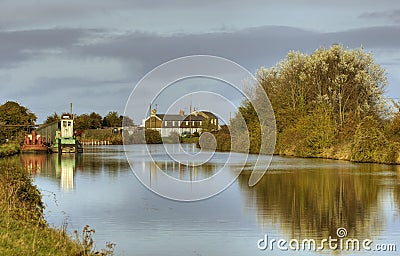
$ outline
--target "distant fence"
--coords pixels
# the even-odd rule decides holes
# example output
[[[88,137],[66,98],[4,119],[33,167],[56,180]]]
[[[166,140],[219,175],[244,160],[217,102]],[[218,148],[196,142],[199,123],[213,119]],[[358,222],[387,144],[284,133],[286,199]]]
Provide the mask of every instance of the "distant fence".
[[[84,139],[83,141],[81,138],[80,143],[83,145],[99,146],[104,145],[112,145],[111,141],[109,140],[92,140],[94,139],[90,140],[91,139],[87,140]]]

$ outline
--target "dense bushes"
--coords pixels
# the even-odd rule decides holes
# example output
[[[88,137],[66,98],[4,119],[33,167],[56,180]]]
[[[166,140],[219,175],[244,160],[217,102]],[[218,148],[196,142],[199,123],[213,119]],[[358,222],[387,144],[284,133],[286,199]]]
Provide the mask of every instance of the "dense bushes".
[[[17,143],[8,143],[0,145],[0,157],[10,156],[15,154],[19,153],[20,147]]]
[[[287,128],[279,135],[277,146],[277,151],[281,153],[305,157],[312,156],[318,156],[322,154],[323,150],[332,146],[333,144],[337,129],[332,121],[330,112],[326,112],[322,109],[318,109],[314,112],[301,118],[300,117],[294,125]]]
[[[0,202],[2,215],[9,215],[18,220],[38,222],[44,222],[43,213],[44,206],[41,200],[41,195],[37,188],[33,186],[29,177],[24,171],[25,170],[16,168],[12,162],[4,160],[0,168]]]
[[[275,149],[276,154],[306,157],[320,157],[350,160],[360,162],[399,163],[398,154],[400,147],[400,106],[395,103],[397,109],[394,113],[389,111],[389,106],[382,95],[387,82],[382,68],[374,62],[372,55],[364,52],[360,49],[349,50],[339,45],[334,45],[329,48],[321,48],[309,55],[291,51],[286,58],[270,69],[261,68],[256,75],[259,82],[267,94],[274,110],[277,130],[276,135],[277,141]],[[260,142],[261,138],[259,118],[253,107],[249,101],[245,101],[239,109],[240,113],[249,129],[250,153],[258,153],[260,149]],[[261,98],[255,90],[253,103],[260,105]],[[234,126],[239,120],[238,115],[231,122]],[[225,141],[217,137],[219,144]]]
[[[385,136],[381,130],[377,121],[373,117],[367,116],[358,126],[354,138],[351,155],[351,160],[355,161],[366,162],[384,162],[386,158],[386,152],[384,152],[384,148],[385,150],[389,144]]]
[[[162,139],[161,134],[159,131],[151,129],[146,129],[145,132],[145,139],[147,144],[158,144],[162,143]]]
[[[397,153],[400,147],[398,142],[390,141],[388,140],[383,131],[384,130],[375,118],[369,116],[364,118],[357,128],[354,138],[352,147],[351,158],[352,161],[363,162],[390,163],[397,163]]]

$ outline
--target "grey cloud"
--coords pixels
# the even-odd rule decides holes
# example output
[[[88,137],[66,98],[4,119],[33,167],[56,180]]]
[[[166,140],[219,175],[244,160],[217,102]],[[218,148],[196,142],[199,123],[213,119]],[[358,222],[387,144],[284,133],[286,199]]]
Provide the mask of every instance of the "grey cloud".
[[[12,64],[16,65],[18,61],[28,60],[44,51],[55,49],[61,49],[64,53],[62,57],[74,58],[75,65],[87,58],[98,58],[105,62],[109,59],[120,61],[126,68],[124,77],[109,79],[100,79],[93,77],[80,78],[69,75],[67,70],[64,77],[51,78],[47,77],[37,78],[30,87],[25,86],[12,98],[33,98],[43,91],[49,93],[44,101],[27,100],[27,105],[32,103],[32,110],[43,105],[51,106],[58,104],[57,95],[61,95],[64,100],[63,105],[67,105],[70,100],[77,104],[77,112],[85,112],[89,109],[103,111],[116,109],[121,110],[135,83],[147,72],[158,65],[175,58],[187,55],[200,54],[210,54],[228,58],[244,66],[252,72],[261,66],[272,66],[285,57],[288,51],[295,50],[309,53],[322,46],[328,47],[334,43],[340,43],[351,48],[363,46],[367,49],[376,49],[381,52],[386,49],[397,51],[400,46],[400,26],[373,27],[343,31],[332,33],[322,33],[289,27],[275,26],[269,26],[242,30],[234,32],[221,32],[198,34],[185,34],[163,35],[139,32],[128,32],[122,35],[116,35],[108,31],[100,30],[66,29],[39,30],[16,32],[0,32],[0,67]],[[92,39],[89,43],[83,44],[88,38]],[[98,71],[104,73],[104,69]]]
[[[382,27],[374,27],[364,28],[349,30],[341,32],[333,33],[328,33],[323,36],[323,39],[327,39],[329,41],[337,41],[337,43],[340,43],[350,47],[357,47],[362,45],[363,47],[372,49],[376,48],[385,49],[398,49],[400,46],[400,26],[386,26]]]
[[[334,12],[339,13],[351,9],[357,12],[380,9],[381,6],[399,6],[397,0],[383,0],[379,1],[369,0],[358,0],[348,1],[344,0],[328,1],[312,0],[284,1],[252,0],[247,2],[226,0],[208,0],[198,1],[176,0],[134,0],[130,1],[122,0],[113,0],[61,1],[46,0],[38,1],[20,1],[10,0],[1,2],[0,15],[0,29],[43,28],[51,26],[96,27],[106,27],[110,24],[115,27],[125,26],[129,23],[139,23],[138,27],[147,23],[155,24],[155,29],[167,23],[173,23],[172,29],[179,29],[182,23],[189,23],[193,26],[198,26],[197,22],[190,21],[190,17],[204,17],[204,23],[211,20],[219,27],[229,23],[234,26],[252,19],[257,20],[263,20],[266,24],[275,23],[275,20],[268,20],[268,13],[277,9],[294,9],[300,12],[309,9],[314,9],[329,13]],[[282,20],[292,20],[288,14],[282,13]],[[177,16],[182,16],[185,20],[180,20]]]
[[[36,96],[42,95],[47,92],[51,94],[57,88],[57,92],[61,94],[72,94],[79,97],[80,96],[84,97],[90,95],[106,94],[108,92],[119,91],[122,87],[122,89],[126,88],[126,84],[130,83],[130,80],[126,79],[110,80],[98,80],[91,78],[65,77],[50,78],[46,77],[43,77],[36,79],[33,86],[29,87],[23,92],[19,92],[19,95],[24,94],[32,96],[38,95]]]
[[[60,3],[56,4],[52,1],[48,3],[32,3],[24,2],[26,3],[12,1],[12,3],[1,3],[2,7],[0,10],[0,28],[5,29],[14,28],[20,26],[29,26],[41,24],[48,24],[51,22],[69,19],[74,19],[83,17],[87,17],[90,10],[85,8],[81,5],[61,4]]]
[[[68,49],[79,44],[84,39],[100,31],[96,30],[72,29],[62,29],[54,28],[56,29],[36,30],[15,31],[5,32],[0,32],[0,68],[16,66],[15,65],[19,62],[27,60],[51,50],[59,51]]]
[[[98,112],[103,115],[110,111],[114,110],[122,113],[126,101],[132,89],[130,84],[130,80],[126,79],[110,80],[97,80],[93,78],[61,77],[53,78],[42,77],[35,80],[32,86],[27,87],[15,94],[9,95],[10,98],[24,98],[24,104],[29,106],[31,110],[38,114],[40,120],[44,120],[46,116],[55,111],[58,112],[68,111],[69,102],[74,102],[74,113],[81,114],[93,111]],[[47,110],[44,113],[39,110],[44,108]]]
[[[222,32],[199,34],[177,34],[169,36],[164,36],[155,34],[135,32],[114,38],[108,41],[93,45],[89,45],[79,48],[77,54],[81,56],[90,56],[97,57],[118,58],[128,61],[137,61],[143,64],[143,70],[147,71],[164,62],[182,56],[197,54],[206,54],[215,55],[228,58],[241,63],[254,63],[258,65],[257,63],[267,60],[278,60],[284,56],[288,50],[300,48],[301,49],[305,48],[309,42],[307,38],[314,37],[316,33],[299,29],[286,27],[266,27],[260,28],[244,30],[232,33]]]
[[[396,26],[384,27],[374,27],[350,30],[333,33],[321,33],[288,27],[269,26],[243,30],[231,33],[221,32],[202,34],[177,34],[169,36],[164,36],[155,34],[135,32],[110,39],[97,44],[80,47],[75,54],[82,56],[113,58],[121,59],[127,62],[134,61],[143,64],[141,73],[149,71],[156,66],[171,59],[187,55],[200,54],[210,54],[228,58],[238,62],[252,71],[263,65],[273,65],[284,57],[290,49],[309,53],[322,46],[328,47],[336,42],[352,48],[362,46],[369,49],[380,48],[390,48],[397,49],[400,45],[400,27]]]
[[[369,20],[370,19],[381,19],[385,20],[398,24],[400,23],[400,9],[396,9],[396,10],[385,11],[379,12],[378,11],[372,12],[366,12],[360,15],[359,17],[363,19]]]

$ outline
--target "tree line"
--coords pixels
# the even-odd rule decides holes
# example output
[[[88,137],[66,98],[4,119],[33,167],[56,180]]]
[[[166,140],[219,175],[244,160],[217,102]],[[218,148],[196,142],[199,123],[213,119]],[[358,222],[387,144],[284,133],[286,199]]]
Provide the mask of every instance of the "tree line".
[[[289,52],[287,56],[274,67],[270,68],[260,68],[256,74],[256,78],[268,96],[274,110],[276,123],[276,141],[275,154],[307,157],[323,157],[365,162],[395,163],[400,162],[398,153],[400,148],[400,105],[394,101],[392,105],[384,99],[384,92],[387,82],[384,69],[377,64],[371,54],[364,52],[363,48],[347,49],[340,45],[334,45],[329,48],[319,48],[310,55],[294,51]],[[260,149],[260,120],[250,102],[244,101],[238,111],[243,117],[249,130],[250,148],[250,153],[258,153]],[[256,90],[253,94],[255,104],[261,100]],[[234,125],[238,115],[232,121]]]
[[[134,125],[133,120],[129,117],[118,114],[119,113],[115,111],[111,111],[103,117],[99,114],[95,112],[91,112],[90,114],[83,114],[74,116],[74,129],[78,130],[99,129],[113,127],[120,127],[124,125],[129,126]],[[44,123],[44,124],[48,124],[60,120],[60,116],[56,113],[52,115],[48,116]]]
[[[16,102],[12,101],[8,101],[0,106],[0,144],[10,141],[18,142],[22,140],[24,132],[34,128],[37,117],[32,111]],[[113,127],[120,127],[123,125],[129,126],[134,125],[132,118],[118,114],[116,111],[111,111],[103,117],[99,114],[95,112],[88,114],[74,115],[75,120],[74,125],[75,130],[82,131],[92,129],[99,129]],[[53,113],[46,118],[44,124],[48,124],[54,122],[59,121],[62,114]]]

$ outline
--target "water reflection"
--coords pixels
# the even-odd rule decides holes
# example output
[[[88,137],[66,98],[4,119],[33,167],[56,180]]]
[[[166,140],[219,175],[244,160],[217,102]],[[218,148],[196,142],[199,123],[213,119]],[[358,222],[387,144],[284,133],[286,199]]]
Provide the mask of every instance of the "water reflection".
[[[153,162],[148,162],[142,161],[144,171],[145,170],[151,170],[152,175],[155,175],[157,168],[158,168],[168,175],[177,179],[187,181],[199,181],[210,177],[214,175],[219,170],[220,166],[215,163],[208,163],[196,166],[197,165],[188,165],[182,164],[178,162],[172,161],[167,161],[159,162],[161,161]]]
[[[89,224],[96,229],[96,240],[100,248],[108,241],[117,243],[117,255],[129,255],[133,252],[138,255],[190,255],[195,249],[198,255],[266,255],[257,249],[256,241],[265,234],[284,239],[306,238],[319,240],[335,235],[337,227],[345,227],[348,231],[348,237],[361,239],[370,238],[380,243],[393,242],[398,244],[400,221],[400,168],[385,165],[353,164],[345,162],[312,159],[274,158],[270,170],[255,187],[248,187],[251,167],[256,158],[250,156],[249,164],[233,185],[217,196],[195,203],[181,203],[158,197],[143,186],[135,179],[125,155],[124,148],[119,146],[85,148],[85,154],[65,156],[60,159],[55,155],[24,155],[0,159],[0,164],[24,167],[35,177],[34,182],[45,194],[49,191],[56,194],[56,202],[52,196],[43,196],[46,206],[46,220],[52,225],[61,226],[66,216],[70,219],[70,232]],[[164,173],[191,184],[215,174],[226,161],[226,153],[217,153],[209,163],[195,167],[179,164],[164,155],[160,146],[152,147],[154,159],[146,158],[146,147],[141,145],[127,147],[127,154],[132,154],[133,164],[155,186],[163,185],[158,176]],[[234,155],[237,162],[242,162],[240,156]],[[274,251],[271,255],[287,254]],[[292,255],[303,255],[303,252],[296,252]],[[323,254],[319,252],[309,252],[313,255]],[[230,165],[232,173],[235,166]]]
[[[76,170],[76,166],[82,158],[79,154],[60,154],[62,155],[54,154],[50,155],[44,154],[21,154],[20,158],[23,165],[28,172],[33,176],[39,175],[48,177],[54,179],[59,180],[59,185],[61,189],[65,191],[69,191],[74,190],[74,174]]]
[[[394,199],[396,203],[397,208],[399,211],[400,213],[400,166],[397,166],[396,171],[397,169],[397,180],[395,188],[393,194],[394,192]]]
[[[149,175],[159,175],[166,174],[176,179],[187,181],[199,181],[209,178],[218,172],[223,166],[226,161],[227,155],[220,155],[219,158],[211,155],[207,152],[202,152],[193,144],[167,144],[162,146],[156,145],[147,145],[150,157],[146,150],[141,152],[135,152],[135,154],[129,154],[129,159],[134,161],[130,162],[144,172],[150,170]],[[156,169],[158,169],[163,172],[157,174]]]
[[[21,156],[22,162],[24,167],[30,174],[35,175],[42,172],[44,166],[46,169],[47,159],[47,155],[45,154],[24,154],[22,155]]]
[[[336,229],[340,227],[346,227],[349,232],[349,236],[360,238],[377,235],[382,229],[385,214],[382,206],[385,200],[391,200],[391,186],[395,184],[395,197],[398,206],[400,191],[399,181],[394,179],[396,172],[393,167],[377,165],[342,163],[320,160],[313,160],[313,166],[290,164],[291,161],[304,161],[290,158],[283,161],[288,162],[284,165],[273,165],[271,169],[255,187],[249,188],[247,184],[250,173],[242,173],[238,181],[246,199],[247,207],[256,209],[258,222],[264,227],[278,222],[287,235],[294,238],[300,237],[317,238],[323,238],[336,234]]]
[[[60,173],[61,180],[60,178],[60,180],[61,188],[65,191],[73,190],[74,188],[74,180],[75,164],[78,157],[78,155],[76,154],[63,154],[57,157],[57,161],[56,168],[56,173]]]

